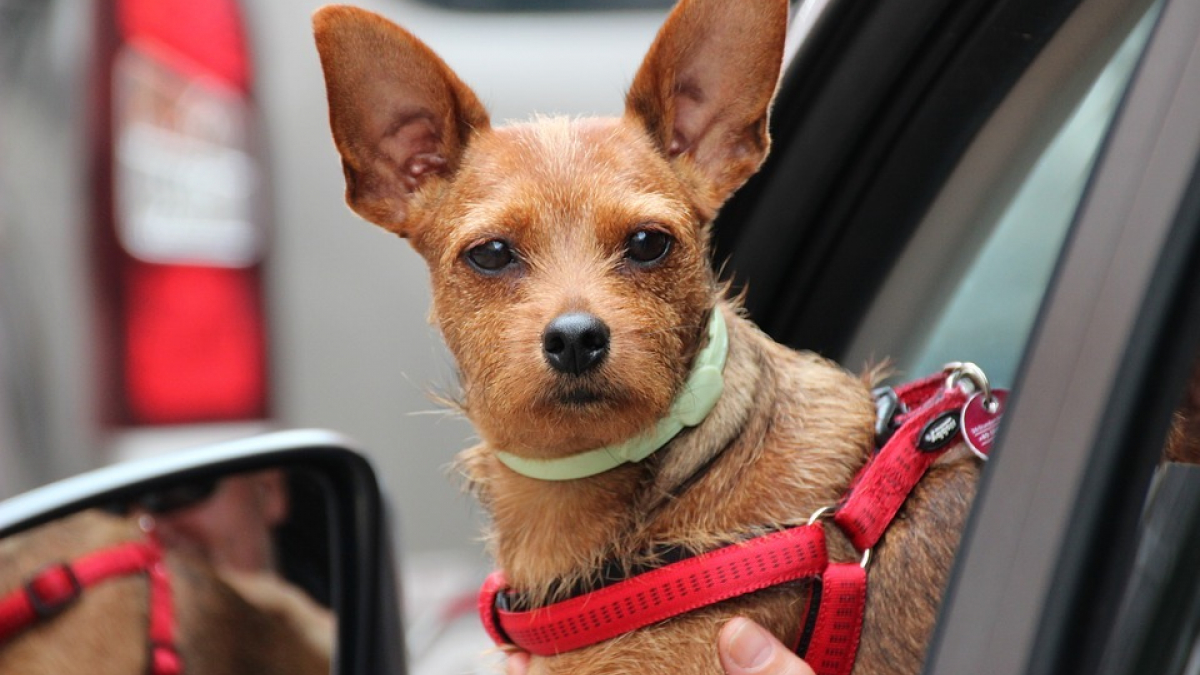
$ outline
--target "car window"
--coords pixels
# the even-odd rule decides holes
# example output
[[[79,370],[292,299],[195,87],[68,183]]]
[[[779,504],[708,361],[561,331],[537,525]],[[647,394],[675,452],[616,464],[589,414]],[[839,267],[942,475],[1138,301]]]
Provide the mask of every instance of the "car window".
[[[1010,384],[1056,259],[1099,150],[1131,72],[1151,27],[1151,17],[1147,14],[1099,76],[1082,102],[1048,145],[1006,208],[927,336],[913,351],[900,357],[915,372],[929,372],[954,359],[955,354],[969,353],[996,382]]]
[[[1198,587],[1197,509],[1195,467],[1167,467],[1150,490],[1167,436],[1167,457],[1196,464],[1196,372],[1181,399],[1189,360],[1200,337],[1200,229],[1200,128],[1195,123],[1200,96],[1199,4],[1168,1],[1102,149],[1065,242],[1020,369],[1021,390],[1006,414],[994,461],[987,464],[925,671],[931,673],[1197,673]]]
[[[994,383],[1010,387],[1060,250],[1095,161],[1157,14],[1153,7],[1126,26],[1117,45],[1088,81],[1077,87],[1063,86],[1064,94],[1043,104],[1062,120],[1048,129],[1030,125],[1023,158],[1010,160],[1022,169],[1006,176],[1002,170],[991,175],[980,204],[967,208],[957,207],[953,177],[926,220],[945,218],[945,212],[971,215],[953,236],[940,232],[922,239],[923,230],[934,231],[939,225],[923,222],[908,249],[900,256],[883,291],[854,338],[846,363],[851,366],[888,356],[894,368],[907,376],[933,372],[949,361],[971,360],[981,365]],[[895,317],[896,299],[885,290],[890,286],[910,286],[914,268],[931,267],[931,261],[936,270],[925,295],[912,301],[921,306],[907,317]]]

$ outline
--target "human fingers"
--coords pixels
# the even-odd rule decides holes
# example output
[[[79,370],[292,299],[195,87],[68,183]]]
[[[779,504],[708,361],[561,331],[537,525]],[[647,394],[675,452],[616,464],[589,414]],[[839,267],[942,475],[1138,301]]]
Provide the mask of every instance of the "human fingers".
[[[745,618],[737,617],[726,623],[720,634],[718,644],[720,659],[726,675],[815,675],[814,670],[761,626]]]
[[[506,661],[506,675],[526,675],[529,667],[530,657],[528,653],[524,652],[515,652],[507,656]]]

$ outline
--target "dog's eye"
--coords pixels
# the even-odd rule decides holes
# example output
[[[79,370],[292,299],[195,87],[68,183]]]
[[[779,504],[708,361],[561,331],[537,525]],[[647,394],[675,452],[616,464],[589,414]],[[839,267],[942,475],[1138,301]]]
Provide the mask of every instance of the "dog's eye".
[[[471,265],[478,270],[485,273],[494,273],[502,270],[515,262],[516,256],[508,243],[501,240],[493,239],[472,247],[466,251],[466,258]]]
[[[661,231],[644,229],[634,232],[628,239],[626,245],[626,257],[638,263],[644,264],[656,262],[665,257],[671,246],[671,237]]]

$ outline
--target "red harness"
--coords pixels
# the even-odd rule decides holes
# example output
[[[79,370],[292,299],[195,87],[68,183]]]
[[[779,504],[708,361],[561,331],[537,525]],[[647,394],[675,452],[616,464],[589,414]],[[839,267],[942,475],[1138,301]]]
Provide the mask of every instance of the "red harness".
[[[0,598],[0,645],[34,624],[57,615],[77,600],[85,589],[107,580],[145,572],[149,583],[148,654],[147,674],[152,675],[181,675],[184,669],[175,644],[175,622],[169,572],[162,559],[162,545],[151,535],[144,540],[126,542],[82,556],[72,563],[59,563],[48,566],[29,579],[24,586]]]
[[[887,427],[877,430],[890,437],[857,476],[839,506],[820,509],[807,524],[778,531],[666,565],[548,606],[521,611],[511,608],[511,594],[502,572],[491,573],[479,593],[479,610],[485,629],[498,645],[514,645],[535,655],[552,655],[585,647],[715,603],[784,583],[806,579],[814,581],[806,620],[796,641],[798,651],[819,675],[848,675],[853,668],[862,627],[870,553],[931,463],[962,439],[983,456],[987,452],[1002,410],[1005,392],[988,390],[984,374],[971,364],[954,364],[958,369],[925,378],[892,390],[892,409],[883,418]],[[827,558],[824,519],[832,520],[863,555],[862,561],[832,562]],[[962,376],[971,379],[981,391],[972,395],[956,385]]]

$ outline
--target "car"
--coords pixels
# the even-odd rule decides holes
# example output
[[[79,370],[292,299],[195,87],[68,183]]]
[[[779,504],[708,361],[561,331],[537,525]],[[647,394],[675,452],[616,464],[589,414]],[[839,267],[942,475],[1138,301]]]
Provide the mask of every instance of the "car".
[[[978,362],[995,385],[1013,390],[961,548],[926,665],[926,673],[1184,673],[1197,662],[1197,556],[1193,525],[1200,524],[1195,467],[1161,463],[1162,449],[1193,372],[1200,329],[1200,171],[1200,5],[1183,0],[892,0],[884,4],[810,0],[797,6],[792,53],[771,120],[775,147],[763,170],[725,206],[715,226],[716,256],[755,321],[782,343],[818,351],[855,370],[886,359],[901,376],[918,377],[952,360]],[[406,265],[412,276],[360,288],[363,293],[422,284],[419,263],[400,244],[372,254]],[[339,323],[349,333],[370,332],[367,342],[392,337],[359,317]],[[358,235],[326,232],[330,250],[352,236],[376,243],[361,224]],[[378,402],[366,385],[345,395],[363,406]],[[301,125],[312,143],[325,142],[315,118]],[[298,171],[309,151],[291,148],[286,164]],[[319,301],[320,276],[313,275],[304,301]],[[302,85],[283,79],[275,91],[300,92]],[[527,18],[505,15],[514,27]]]

